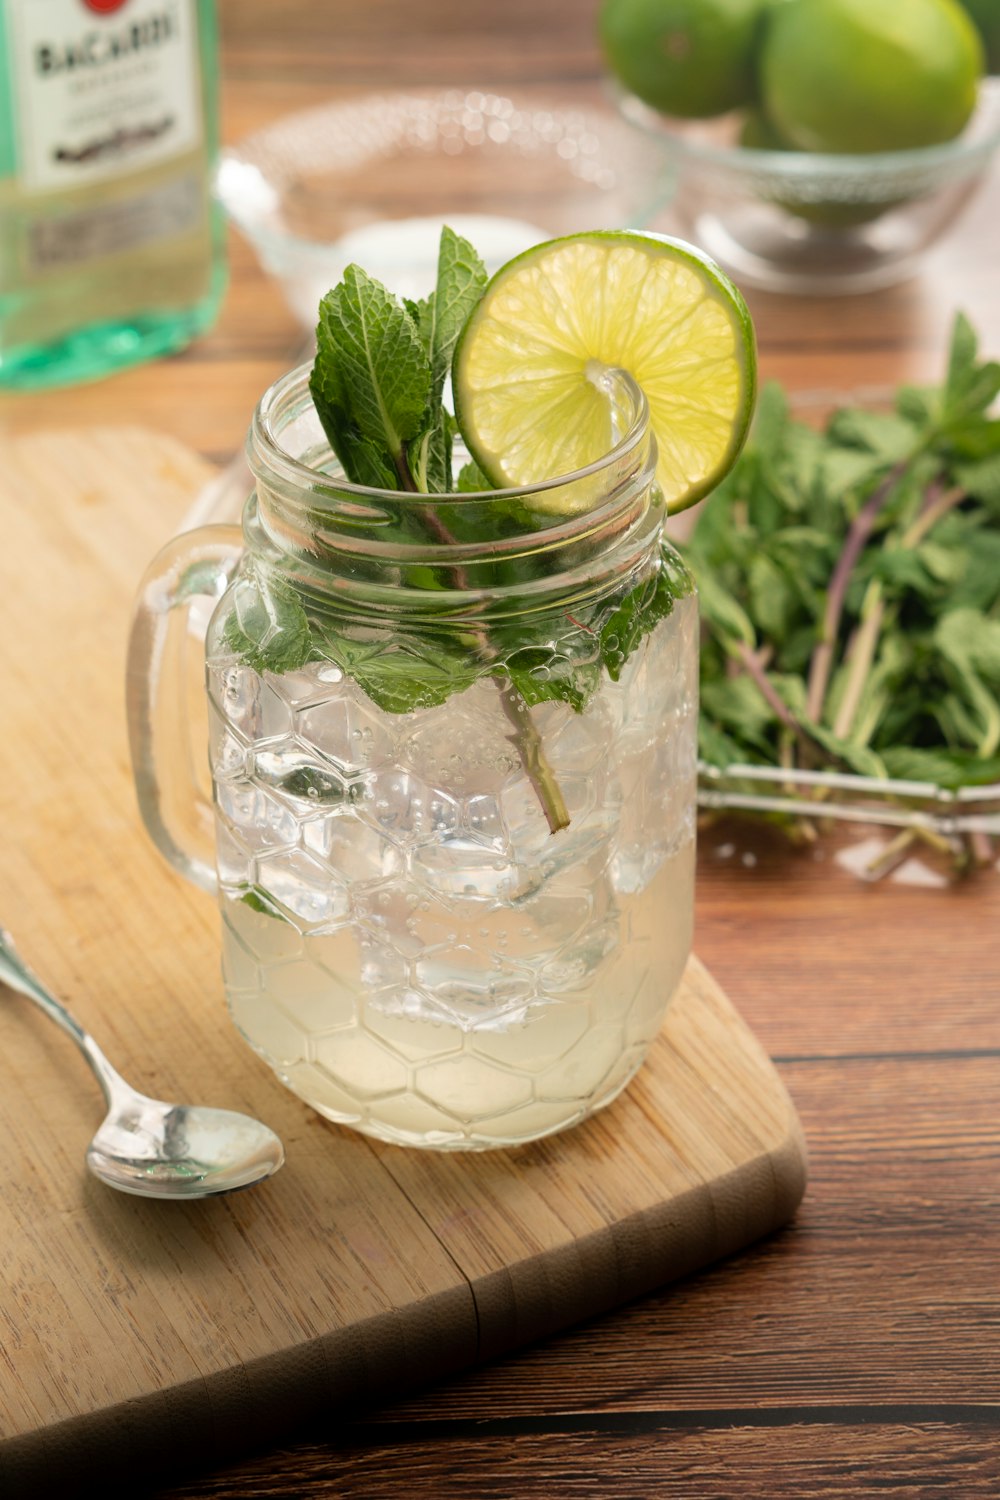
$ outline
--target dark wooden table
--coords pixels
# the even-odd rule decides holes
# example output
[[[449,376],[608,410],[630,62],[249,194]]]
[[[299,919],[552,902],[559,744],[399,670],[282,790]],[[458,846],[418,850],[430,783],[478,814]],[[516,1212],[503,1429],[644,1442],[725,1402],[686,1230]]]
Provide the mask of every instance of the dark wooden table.
[[[255,1496],[389,1500],[460,1497],[659,1497],[823,1500],[878,1494],[996,1499],[1000,1482],[1000,876],[992,871],[950,888],[854,880],[834,860],[726,828],[702,838],[696,946],[777,1061],[801,1113],[813,1158],[810,1191],[793,1227],[734,1261],[499,1364],[372,1411],[343,1413],[286,1447],[169,1490],[170,1500]],[[328,96],[402,83],[548,84],[592,95],[599,87],[594,0],[508,0],[490,7],[457,0],[326,0],[222,0],[225,139]],[[996,176],[966,220],[930,258],[920,279],[882,294],[824,301],[751,295],[764,373],[799,391],[937,378],[954,309],[967,310],[991,353],[1000,354],[1000,269],[995,258],[1000,186]],[[11,400],[19,418],[41,423],[133,420],[169,431],[213,458],[226,459],[241,441],[252,405],[299,342],[293,321],[237,236],[231,239],[232,283],[218,328],[186,354],[77,391]]]

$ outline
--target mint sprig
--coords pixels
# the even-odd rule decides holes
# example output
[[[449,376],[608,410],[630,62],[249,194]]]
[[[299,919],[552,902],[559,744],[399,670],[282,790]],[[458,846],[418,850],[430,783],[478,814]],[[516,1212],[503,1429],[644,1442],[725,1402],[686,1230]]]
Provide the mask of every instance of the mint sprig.
[[[335,662],[384,712],[400,714],[439,705],[480,678],[493,679],[514,745],[552,832],[568,826],[569,814],[530,710],[544,701],[564,701],[581,713],[597,691],[603,672],[617,682],[627,658],[693,585],[676,556],[666,548],[648,575],[568,614],[554,609],[497,624],[442,619],[407,631],[404,651],[337,610],[336,600],[318,591],[297,591],[276,569],[255,558],[238,586],[224,633],[228,646],[258,671],[295,671],[311,658]],[[488,479],[471,460],[453,481],[452,450],[458,424],[443,402],[455,346],[488,281],[484,265],[471,245],[447,227],[442,231],[436,287],[426,300],[402,303],[357,266],[349,266],[341,283],[322,298],[310,389],[322,426],[349,482],[406,493],[380,533],[387,541],[484,544],[523,533],[534,523],[529,511],[507,499],[471,509],[418,497],[492,489]],[[542,550],[495,561],[491,581],[509,591],[543,577],[553,564]],[[457,562],[448,570],[404,566],[407,586],[428,589],[430,614],[434,590],[467,588],[464,568]],[[480,563],[476,584],[489,579]]]
[[[1000,419],[990,410],[1000,391],[1000,363],[980,358],[972,326],[961,314],[955,321],[945,379],[935,388],[901,387],[890,412],[851,406],[835,414],[820,433],[793,419],[779,387],[764,388],[751,441],[698,520],[685,552],[698,581],[702,618],[700,751],[704,760],[723,768],[734,763],[837,770],[923,781],[948,789],[1000,780]]]
[[[342,282],[322,298],[317,333],[317,354],[309,386],[324,430],[349,479],[356,483],[428,493],[444,493],[451,489],[451,449],[457,427],[442,401],[456,342],[488,279],[485,266],[471,245],[446,226],[442,231],[436,288],[426,300],[402,303],[356,265],[348,266]]]
[[[317,334],[318,351],[310,384],[314,402],[328,437],[350,478],[359,483],[373,483],[368,474],[378,474],[378,484],[407,489],[416,488],[407,463],[407,443],[419,433],[431,388],[431,366],[411,319],[395,298],[357,266],[348,266],[343,281],[322,299]]]

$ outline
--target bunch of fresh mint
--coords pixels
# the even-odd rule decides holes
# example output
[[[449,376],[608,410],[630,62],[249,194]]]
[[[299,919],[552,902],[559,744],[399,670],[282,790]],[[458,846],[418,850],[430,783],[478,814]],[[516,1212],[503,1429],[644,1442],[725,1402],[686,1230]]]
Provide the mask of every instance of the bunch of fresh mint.
[[[836,412],[821,433],[791,418],[785,396],[776,384],[763,389],[751,442],[698,520],[685,553],[697,580],[704,626],[701,666],[700,752],[704,760],[723,769],[735,763],[840,771],[929,782],[946,789],[1000,781],[1000,421],[988,413],[1000,389],[1000,364],[978,359],[976,336],[961,315],[954,324],[947,376],[940,388],[901,387],[892,412],[854,406]]]
[[[453,605],[444,604],[435,618],[435,592],[445,588],[441,569],[404,565],[400,571],[407,586],[428,591],[420,627],[406,625],[406,641],[387,642],[386,632],[337,610],[336,595],[296,589],[280,567],[251,558],[225,628],[227,642],[255,671],[297,671],[311,659],[334,661],[384,712],[404,713],[441,704],[483,676],[494,679],[515,746],[553,833],[568,824],[568,813],[530,713],[534,705],[557,698],[583,712],[605,673],[615,681],[638,644],[693,586],[675,553],[665,548],[654,567],[593,598],[505,614],[504,622],[475,625],[453,619]],[[421,502],[421,496],[490,491],[489,480],[469,461],[453,481],[452,451],[458,424],[443,402],[456,344],[487,283],[486,268],[471,245],[446,227],[442,233],[435,291],[425,300],[401,302],[357,266],[349,266],[342,281],[321,300],[316,355],[310,386],[317,413],[345,477],[352,483],[401,493],[391,516],[383,504],[378,534],[383,543],[481,544],[484,558],[491,543],[546,525],[524,503],[498,492],[496,502]],[[545,548],[477,564],[476,586],[503,588],[509,598],[556,566]],[[450,592],[465,587],[465,570],[458,563],[447,572]]]

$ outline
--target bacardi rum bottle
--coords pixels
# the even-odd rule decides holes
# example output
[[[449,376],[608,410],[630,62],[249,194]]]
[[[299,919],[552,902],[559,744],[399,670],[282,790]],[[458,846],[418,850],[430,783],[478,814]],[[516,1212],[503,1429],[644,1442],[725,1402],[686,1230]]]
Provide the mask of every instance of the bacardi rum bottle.
[[[128,364],[181,347],[212,322],[226,280],[222,226],[211,192],[217,140],[217,74],[214,0],[0,0],[0,387],[28,389],[99,377]]]

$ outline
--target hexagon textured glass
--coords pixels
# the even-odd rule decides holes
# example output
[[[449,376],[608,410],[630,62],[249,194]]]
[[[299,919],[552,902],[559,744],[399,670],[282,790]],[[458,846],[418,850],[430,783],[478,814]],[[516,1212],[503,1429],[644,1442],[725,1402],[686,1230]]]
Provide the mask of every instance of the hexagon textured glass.
[[[258,406],[247,447],[257,482],[239,530],[213,526],[177,539],[152,565],[142,589],[129,658],[130,725],[140,805],[153,838],[172,863],[221,899],[227,998],[238,1029],[288,1086],[327,1118],[396,1143],[443,1149],[515,1145],[567,1127],[613,1100],[641,1064],[687,961],[692,925],[696,768],[697,608],[688,577],[662,535],[663,514],[652,480],[656,454],[641,393],[623,376],[608,376],[609,453],[589,469],[531,490],[426,497],[362,489],[339,478],[308,394],[308,370],[281,379]],[[206,634],[215,855],[208,851],[205,806],[185,781],[187,727],[177,717],[185,643],[206,597],[217,601]],[[640,627],[636,600],[659,599]]]

